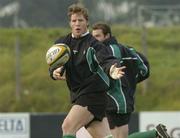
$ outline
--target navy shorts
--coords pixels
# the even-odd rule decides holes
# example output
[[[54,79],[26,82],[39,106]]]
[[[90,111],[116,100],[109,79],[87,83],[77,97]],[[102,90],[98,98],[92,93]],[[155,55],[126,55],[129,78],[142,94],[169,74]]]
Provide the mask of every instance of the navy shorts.
[[[107,98],[107,94],[104,92],[99,93],[97,92],[98,93],[93,93],[82,95],[79,97],[78,98],[73,104],[81,105],[81,106],[85,107],[87,106],[89,112],[90,112],[94,115],[94,119],[92,119],[97,121],[102,121],[102,120],[106,115]]]
[[[106,117],[107,116],[110,128],[111,129],[115,129],[113,128],[118,127],[128,124],[131,116],[131,113],[124,114],[110,113],[106,113]]]

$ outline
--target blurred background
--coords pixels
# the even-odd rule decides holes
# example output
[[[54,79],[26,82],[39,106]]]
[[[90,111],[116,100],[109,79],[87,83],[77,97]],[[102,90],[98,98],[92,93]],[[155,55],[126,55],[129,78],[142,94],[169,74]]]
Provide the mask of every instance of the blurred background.
[[[58,27],[67,26],[67,21],[66,12],[67,8],[70,4],[80,2],[84,4],[89,10],[90,16],[90,22],[93,23],[97,21],[97,20],[101,20],[106,21],[113,24],[124,24],[133,26],[137,26],[142,20],[146,24],[150,26],[177,25],[180,19],[180,0],[147,0],[149,1],[143,0],[98,0],[100,1],[94,0],[89,1],[87,0],[50,0],[52,1],[46,0],[0,0],[0,27],[11,27],[16,24],[16,20],[14,16],[17,18],[19,26],[24,27]]]
[[[151,68],[151,74],[149,79],[138,86],[136,96],[135,112],[139,113],[148,112],[146,119],[152,116],[151,113],[159,113],[157,119],[154,124],[160,122],[162,116],[166,116],[168,112],[174,114],[168,117],[171,123],[167,122],[167,118],[161,121],[169,125],[171,136],[175,138],[180,138],[180,61],[180,0],[90,0],[0,0],[0,79],[0,110],[1,114],[12,113],[22,113],[32,114],[41,113],[41,115],[47,114],[59,114],[68,112],[70,107],[69,100],[69,94],[65,82],[51,80],[48,73],[48,67],[45,60],[45,55],[47,50],[57,38],[69,32],[67,14],[67,9],[69,5],[80,2],[88,8],[90,16],[90,26],[97,21],[104,21],[112,26],[113,35],[117,37],[118,41],[123,44],[132,46],[139,51],[145,54],[149,60]],[[139,122],[139,128],[148,125]],[[30,133],[29,135],[22,138],[30,138]],[[50,138],[56,138],[55,136]]]

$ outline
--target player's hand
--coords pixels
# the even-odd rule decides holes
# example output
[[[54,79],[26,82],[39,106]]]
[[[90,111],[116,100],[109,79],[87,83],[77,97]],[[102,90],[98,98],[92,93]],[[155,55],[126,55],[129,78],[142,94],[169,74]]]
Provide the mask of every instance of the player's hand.
[[[119,67],[115,67],[117,66],[116,62],[115,64],[111,66],[110,71],[109,73],[112,78],[115,79],[120,79],[124,74],[124,73],[123,69],[127,68],[124,66],[117,68]]]
[[[61,74],[63,67],[60,67],[56,69],[53,71],[53,78],[57,80],[65,80],[66,79],[65,76],[64,76]]]

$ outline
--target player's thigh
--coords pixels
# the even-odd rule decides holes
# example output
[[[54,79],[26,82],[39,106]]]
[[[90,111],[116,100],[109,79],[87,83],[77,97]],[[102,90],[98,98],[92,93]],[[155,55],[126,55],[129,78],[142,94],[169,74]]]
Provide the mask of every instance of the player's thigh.
[[[94,117],[92,113],[87,110],[87,107],[83,107],[79,105],[73,105],[71,109],[65,119],[63,123],[63,126],[62,127],[67,130],[71,130],[69,131],[73,130],[76,131],[83,126],[90,122]]]
[[[79,138],[93,138],[86,129],[87,128],[84,127],[80,128],[76,134],[76,137]]]
[[[115,138],[127,138],[128,134],[128,125],[131,115],[131,113],[124,114],[112,113],[107,113],[108,120],[111,131],[111,132]]]
[[[111,128],[111,132],[114,137],[112,138],[127,138],[128,136],[128,124],[118,127],[116,127],[112,129]]]
[[[111,134],[109,127],[108,122],[106,117],[104,117],[102,121],[94,121],[89,125],[87,129],[89,133],[90,133],[93,138],[103,138]]]
[[[94,117],[93,120],[97,120],[101,121],[105,116],[106,112],[107,100],[107,94],[105,93],[100,93],[96,92],[98,93],[92,93],[80,96],[75,102],[74,104],[84,106],[82,107],[87,107],[87,110],[92,113]],[[88,124],[85,125],[88,126],[89,122]]]

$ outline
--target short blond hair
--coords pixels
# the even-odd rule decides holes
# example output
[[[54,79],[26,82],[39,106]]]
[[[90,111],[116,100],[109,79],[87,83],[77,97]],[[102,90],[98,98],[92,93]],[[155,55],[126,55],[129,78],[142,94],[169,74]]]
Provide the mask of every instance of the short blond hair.
[[[88,17],[88,12],[87,8],[86,8],[81,4],[77,3],[79,4],[73,4],[68,7],[68,13],[69,21],[71,19],[71,15],[77,13],[81,13],[88,22],[89,15]]]

